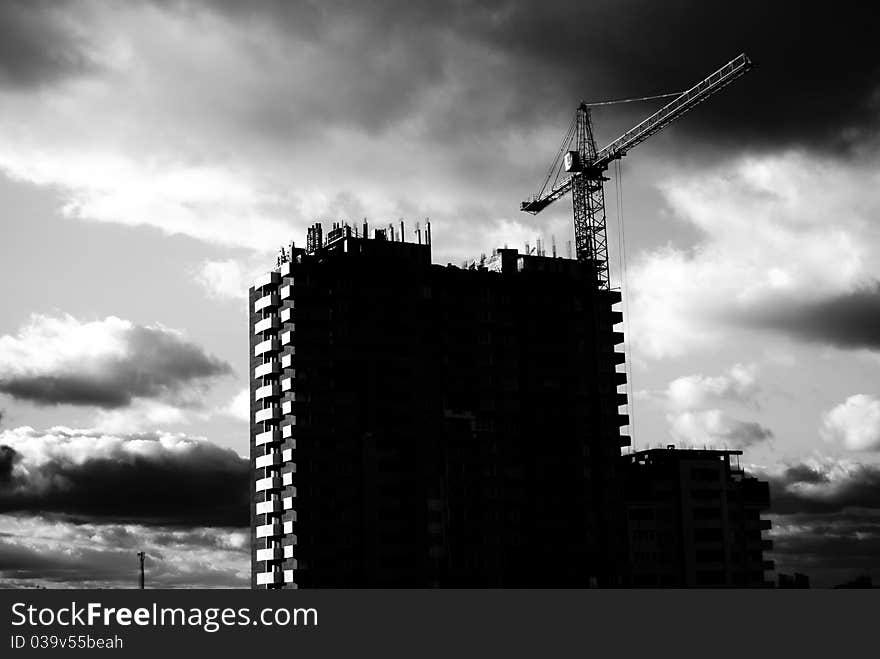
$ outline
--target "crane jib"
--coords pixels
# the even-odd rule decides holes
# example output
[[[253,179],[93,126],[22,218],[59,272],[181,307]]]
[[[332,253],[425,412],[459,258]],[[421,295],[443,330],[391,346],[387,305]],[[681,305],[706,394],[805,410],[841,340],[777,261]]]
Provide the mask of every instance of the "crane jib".
[[[598,152],[592,165],[603,169],[613,160],[624,155],[627,150],[635,146],[649,137],[714,93],[747,72],[752,67],[752,62],[745,54],[741,54],[711,75],[686,91],[652,115],[625,133]]]
[[[579,176],[586,174],[592,179],[598,178],[613,160],[620,158],[628,151],[659,131],[706,99],[744,74],[753,66],[751,60],[743,53],[726,64],[709,76],[687,90],[653,114],[597,152],[595,156],[583,164],[583,171],[575,173],[546,193],[532,197],[521,204],[521,211],[536,214],[571,190],[574,180]]]

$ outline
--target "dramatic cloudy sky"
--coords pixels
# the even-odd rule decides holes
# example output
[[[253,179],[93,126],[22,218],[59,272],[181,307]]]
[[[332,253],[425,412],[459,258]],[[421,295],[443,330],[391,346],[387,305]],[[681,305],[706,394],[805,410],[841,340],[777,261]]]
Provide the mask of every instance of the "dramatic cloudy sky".
[[[624,288],[634,401],[632,432],[637,449],[664,444],[743,448],[745,466],[771,480],[776,561],[782,571],[803,571],[825,586],[868,571],[880,550],[880,83],[873,15],[857,3],[838,2],[833,13],[803,3],[642,1],[492,2],[145,2],[5,0],[0,8],[0,582],[7,585],[127,585],[134,584],[137,548],[147,550],[152,584],[238,586],[247,584],[244,497],[247,399],[245,290],[252,276],[270,267],[281,242],[304,239],[305,226],[316,220],[433,221],[437,263],[457,262],[497,247],[571,238],[570,204],[563,200],[535,218],[518,212],[519,201],[535,190],[579,102],[682,90],[744,50],[758,63],[752,73],[628,155],[607,185],[614,282]],[[630,104],[595,109],[598,141],[607,142],[657,106]],[[625,270],[618,222],[625,228]]]

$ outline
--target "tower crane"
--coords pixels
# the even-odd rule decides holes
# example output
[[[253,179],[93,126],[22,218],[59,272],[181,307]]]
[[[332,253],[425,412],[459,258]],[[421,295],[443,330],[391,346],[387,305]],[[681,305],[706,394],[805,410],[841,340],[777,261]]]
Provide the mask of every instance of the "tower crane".
[[[573,208],[576,255],[578,260],[592,262],[595,269],[599,290],[609,290],[609,279],[604,192],[605,171],[613,161],[622,157],[631,149],[647,139],[750,70],[752,62],[745,54],[741,54],[702,80],[600,150],[596,148],[589,105],[581,102],[560,150],[561,159],[554,162],[540,191],[521,203],[521,210],[535,215],[571,191]],[[560,182],[563,170],[570,175]]]

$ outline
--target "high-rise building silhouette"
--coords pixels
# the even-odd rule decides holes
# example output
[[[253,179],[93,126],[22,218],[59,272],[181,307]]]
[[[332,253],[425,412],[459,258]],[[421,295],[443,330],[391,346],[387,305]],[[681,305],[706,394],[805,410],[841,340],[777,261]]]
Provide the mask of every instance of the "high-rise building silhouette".
[[[416,242],[402,242],[402,232],[335,225],[325,239],[319,224],[310,229],[306,248],[285,251],[275,269],[255,282],[249,295],[251,350],[252,570],[254,587],[463,586],[481,587],[613,585],[626,582],[626,518],[619,484],[620,448],[630,443],[619,431],[626,423],[622,352],[615,349],[624,339],[613,327],[623,319],[613,307],[621,295],[597,287],[596,270],[590,262],[525,254],[507,248],[466,267],[432,265],[429,231]]]

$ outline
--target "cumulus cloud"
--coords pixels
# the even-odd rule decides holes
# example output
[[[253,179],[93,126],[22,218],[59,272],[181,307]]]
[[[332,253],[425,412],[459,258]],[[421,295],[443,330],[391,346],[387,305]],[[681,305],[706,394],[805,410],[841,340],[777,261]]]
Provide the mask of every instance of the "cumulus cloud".
[[[827,440],[839,442],[844,447],[853,451],[880,450],[880,399],[864,394],[858,394],[852,396],[823,415],[821,432]]]
[[[173,425],[188,424],[192,421],[193,410],[155,400],[134,398],[129,406],[118,408],[98,408],[90,424],[95,430],[110,434],[122,434],[135,433]],[[198,417],[204,418],[206,414],[202,413]]]
[[[128,405],[136,398],[175,397],[179,403],[193,403],[211,379],[231,372],[231,366],[189,340],[179,331],[159,325],[140,325],[112,316],[97,321],[83,322],[71,316],[53,317],[35,314],[17,334],[0,336],[0,392],[40,404],[68,404],[118,408]]]
[[[253,278],[246,273],[239,261],[232,259],[220,261],[204,261],[195,274],[195,278],[209,296],[216,299],[243,300],[247,298],[248,289]]]
[[[700,407],[708,403],[724,400],[755,404],[755,396],[758,391],[757,376],[757,367],[753,364],[735,364],[726,374],[717,376],[692,375],[680,377],[670,382],[665,393],[667,404],[676,409],[691,409]]]
[[[250,392],[248,388],[245,388],[240,391],[224,406],[219,411],[220,413],[240,421],[249,421],[250,417]]]
[[[680,377],[671,381],[663,394],[662,401],[667,410],[666,419],[669,424],[671,436],[678,442],[687,446],[738,449],[743,449],[773,438],[772,430],[755,421],[738,419],[718,408],[702,409],[706,406],[723,403],[735,403],[752,407],[758,407],[757,396],[759,389],[756,364],[735,364],[726,373],[716,376],[698,374]],[[657,394],[648,394],[654,398]]]
[[[50,515],[24,515],[0,514],[0,586],[10,588],[44,587],[51,588],[136,588],[138,576],[135,551],[146,552],[145,572],[147,588],[176,588],[247,587],[249,583],[249,558],[248,535],[245,529],[210,527],[186,529],[135,524],[81,522]]]
[[[89,17],[89,38],[96,43],[113,45],[102,76],[83,82],[70,81],[45,91],[38,104],[31,97],[6,97],[0,123],[0,169],[15,179],[58,188],[65,199],[64,213],[72,218],[158,228],[169,235],[185,235],[224,246],[273,251],[317,217],[411,219],[441,216],[470,233],[518,215],[516,198],[505,195],[502,215],[496,202],[487,202],[486,185],[507,186],[516,168],[521,175],[531,169],[505,152],[537,143],[533,133],[494,140],[504,132],[493,118],[501,107],[521,107],[514,99],[479,93],[488,80],[520,80],[524,67],[429,21],[409,23],[407,28],[380,37],[390,26],[368,11],[342,10],[337,14],[303,4],[296,8],[296,21],[285,22],[258,12],[248,21],[192,3],[185,12],[170,3],[158,6],[106,5]],[[483,138],[473,141],[462,127],[475,122]],[[394,18],[411,20],[421,12],[399,9]],[[487,168],[488,158],[507,160],[511,166]],[[485,235],[476,249],[493,248]],[[443,131],[443,141],[426,133]],[[487,141],[493,141],[492,156],[487,156]],[[446,128],[433,121],[444,117]]]
[[[684,445],[696,447],[708,446],[712,448],[743,449],[772,438],[773,434],[771,430],[754,421],[745,421],[734,418],[718,409],[697,411],[688,411],[668,415],[667,419],[670,424],[670,432],[675,440]]]
[[[708,172],[668,180],[661,188],[672,214],[699,232],[700,238],[694,248],[687,250],[668,246],[642,255],[631,267],[631,307],[639,333],[632,338],[639,353],[656,358],[682,355],[691,350],[714,346],[735,329],[767,330],[800,339],[846,347],[878,348],[875,312],[880,306],[873,302],[880,268],[875,254],[867,247],[879,238],[871,220],[880,213],[880,199],[873,193],[880,179],[875,171],[850,164],[817,160],[803,151],[742,158]]]
[[[224,449],[204,439],[185,435],[160,432],[114,435],[92,430],[79,430],[57,427],[41,432],[28,427],[0,431],[0,512],[58,512],[83,518],[138,522],[143,524],[222,525],[244,525],[248,523],[248,494],[249,462],[229,449]]]

